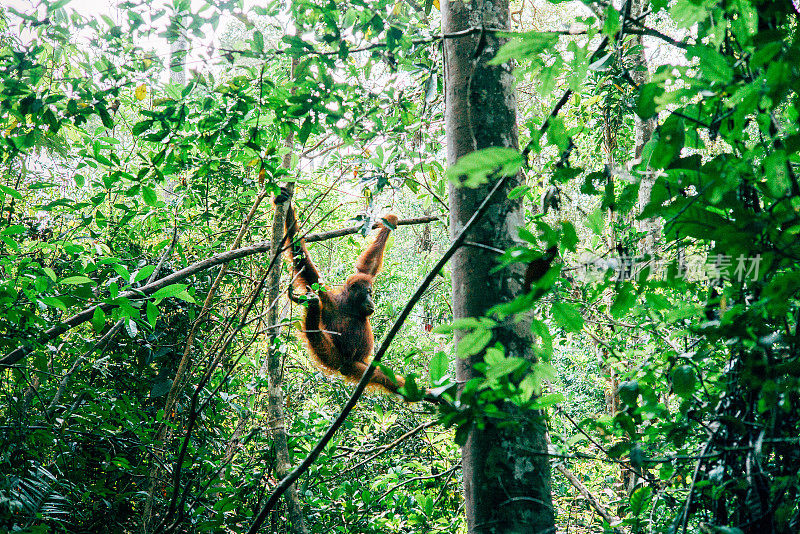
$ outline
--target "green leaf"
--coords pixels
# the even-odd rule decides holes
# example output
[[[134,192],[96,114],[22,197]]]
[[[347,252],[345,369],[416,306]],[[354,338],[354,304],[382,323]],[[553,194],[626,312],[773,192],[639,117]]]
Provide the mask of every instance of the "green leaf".
[[[542,396],[536,399],[533,408],[536,409],[543,409],[561,403],[565,402],[565,396],[561,393],[551,393]]]
[[[253,39],[251,45],[253,51],[258,54],[262,54],[264,50],[264,39],[263,34],[259,30],[255,30],[253,34]]]
[[[561,326],[570,332],[579,332],[583,327],[584,321],[578,310],[570,304],[562,302],[553,302],[551,309],[554,320]]]
[[[521,185],[516,187],[509,192],[508,198],[512,200],[522,196],[530,190],[530,186],[526,185]]]
[[[576,251],[576,247],[579,241],[574,225],[570,222],[566,221],[562,221],[561,225],[562,227],[562,238],[561,242],[564,249],[574,252]]]
[[[631,511],[634,516],[638,516],[644,511],[646,506],[650,502],[652,494],[652,489],[649,487],[639,487],[634,490],[630,498],[630,503]],[[641,449],[637,442],[631,449],[630,455],[632,464],[638,469],[643,463],[642,461],[636,461],[635,456],[643,456]]]
[[[622,382],[618,389],[620,400],[629,406],[636,406],[638,401],[639,391],[639,386],[638,381],[634,380]]]
[[[22,195],[14,189],[4,185],[0,184],[0,192],[2,192],[18,200],[22,200]]]
[[[678,24],[678,28],[689,28],[702,21],[708,18],[711,11],[710,6],[705,5],[705,2],[697,2],[686,0],[678,0],[669,10],[671,16]]]
[[[684,122],[682,118],[676,115],[670,115],[665,121],[663,125],[658,129],[657,142],[650,158],[649,164],[653,167],[662,169],[667,168],[673,160],[679,158],[685,141],[685,133]]]
[[[152,206],[156,206],[157,202],[157,196],[155,192],[152,188],[147,186],[143,186],[141,191],[144,200],[147,205]]]
[[[726,84],[731,83],[734,73],[726,58],[714,48],[699,44],[690,47],[687,53],[687,57],[691,58],[695,57],[699,58],[700,68],[708,80],[713,81],[717,81]]]
[[[648,119],[656,115],[657,109],[656,99],[664,94],[664,89],[660,84],[654,83],[647,83],[639,87],[639,92],[637,96],[637,102],[636,111],[637,115],[643,119]]]
[[[67,311],[67,307],[65,303],[56,297],[50,296],[40,297],[40,300],[49,306],[59,309],[65,312]]]
[[[433,333],[442,334],[446,334],[454,332],[456,330],[480,328],[492,328],[498,324],[494,321],[484,317],[477,318],[470,317],[456,319],[450,324],[445,324],[439,325],[432,330]]]
[[[542,53],[553,51],[559,39],[559,34],[548,32],[537,32],[533,31],[525,33],[514,38],[505,43],[489,63],[491,65],[500,65],[512,59],[521,60],[528,58],[541,61],[539,58]]]
[[[547,138],[550,143],[558,147],[561,152],[565,151],[569,145],[570,139],[567,133],[563,119],[560,117],[553,117],[548,124],[547,134]]]
[[[14,240],[9,237],[4,235],[0,235],[0,239],[4,243],[11,249],[15,252],[19,252],[20,250],[19,246]]]
[[[173,284],[162,288],[156,291],[152,296],[152,297],[157,304],[162,300],[166,298],[175,297],[181,293],[185,291],[188,286],[185,284]]]
[[[636,295],[630,282],[627,282],[619,287],[617,293],[616,297],[611,307],[610,311],[613,317],[620,318],[626,314],[636,302]],[[625,268],[623,265],[619,268]]]
[[[447,373],[449,365],[449,360],[446,353],[443,351],[438,351],[431,359],[429,365],[429,370],[432,384],[438,384]]]
[[[482,329],[478,329],[465,335],[458,341],[456,351],[458,358],[465,358],[476,354],[480,352],[491,342],[493,335],[492,330]]]
[[[696,387],[696,376],[694,368],[689,365],[682,365],[675,368],[672,374],[672,383],[674,392],[681,397],[686,398],[690,398],[694,392]]]
[[[147,265],[142,268],[138,271],[134,277],[133,282],[138,282],[145,279],[149,277],[155,269],[155,266],[151,265]]]
[[[152,328],[155,328],[157,320],[160,314],[158,307],[151,301],[147,301],[146,308],[146,315],[148,322]]]
[[[145,120],[136,123],[132,129],[132,136],[138,136],[142,134],[148,130],[153,125],[154,121],[149,119]]]
[[[489,174],[496,174],[500,176],[510,176],[516,174],[524,163],[521,155],[517,149],[498,147],[492,147],[472,152],[462,157],[452,166],[447,171],[447,175],[450,180],[470,188],[474,188],[487,183]]]
[[[21,225],[11,225],[0,231],[0,235],[14,235],[27,233],[25,227]]]
[[[98,333],[102,332],[105,326],[106,314],[99,306],[95,308],[91,321],[93,329]]]
[[[602,33],[608,36],[614,36],[621,28],[620,14],[609,2],[609,4],[605,12],[605,18]]]
[[[753,54],[750,64],[751,68],[756,69],[768,63],[782,48],[782,41],[774,41],[768,43],[763,46],[758,48]]]
[[[43,270],[46,275],[54,282],[57,282],[57,277],[53,269],[49,267],[44,267]]]
[[[182,291],[173,296],[175,296],[175,297],[190,303],[196,303],[195,299],[187,292],[189,291]]]
[[[61,284],[74,285],[80,285],[90,283],[94,283],[93,280],[85,276],[78,275],[76,276],[66,277],[60,281]]]
[[[488,380],[497,380],[514,372],[529,364],[527,360],[517,357],[509,357],[490,364],[487,363],[487,367],[485,374]]]

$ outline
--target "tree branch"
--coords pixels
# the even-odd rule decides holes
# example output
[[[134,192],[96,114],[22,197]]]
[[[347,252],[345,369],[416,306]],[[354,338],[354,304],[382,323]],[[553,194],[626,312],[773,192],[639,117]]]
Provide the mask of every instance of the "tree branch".
[[[163,288],[176,283],[212,267],[256,254],[264,253],[270,251],[270,242],[264,241],[252,245],[220,253],[190,265],[165,277],[135,289],[121,292],[117,298],[139,299],[150,295]],[[114,307],[113,303],[108,302],[94,305],[75,314],[41,334],[36,340],[27,342],[0,358],[0,368],[12,366],[20,361],[30,353],[38,345],[53,340],[73,328],[91,319],[96,309],[106,311]],[[305,236],[306,242],[316,242],[357,233],[362,229],[359,225]],[[426,216],[406,219],[399,221],[397,226],[424,224],[438,220],[436,216]],[[373,228],[378,227],[376,222]]]

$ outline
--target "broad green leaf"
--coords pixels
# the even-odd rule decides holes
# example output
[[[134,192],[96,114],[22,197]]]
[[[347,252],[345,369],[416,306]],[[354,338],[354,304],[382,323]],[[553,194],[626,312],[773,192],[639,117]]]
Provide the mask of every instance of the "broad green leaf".
[[[447,170],[447,175],[450,180],[472,189],[488,182],[488,176],[495,173],[500,176],[508,176],[516,174],[523,164],[523,158],[519,151],[511,148],[493,147],[472,152],[460,158],[456,163]]]
[[[479,353],[491,342],[493,335],[492,331],[487,329],[478,329],[463,336],[457,343],[457,356],[460,358],[465,358]]]
[[[568,331],[573,332],[579,332],[583,327],[584,321],[578,310],[570,304],[562,302],[553,302],[551,309],[554,319],[557,323]]]
[[[149,277],[155,269],[155,265],[148,265],[143,267],[136,273],[134,277],[133,282],[138,282],[145,279]]]
[[[50,296],[40,297],[40,300],[49,306],[59,309],[66,312],[67,308],[66,304],[57,297]]]
[[[85,276],[78,275],[76,276],[66,277],[60,281],[60,283],[70,285],[80,285],[90,283],[94,283],[93,280]]]
[[[605,18],[602,30],[602,33],[607,36],[613,36],[620,30],[621,26],[620,13],[609,3],[605,13]]]
[[[157,303],[166,298],[174,297],[186,290],[188,286],[185,284],[173,284],[162,288],[156,291],[152,296],[152,297]]]
[[[10,249],[16,253],[20,252],[20,248],[18,244],[14,240],[9,237],[4,235],[0,235],[0,240],[7,245]]]
[[[195,299],[186,291],[184,290],[174,295],[174,297],[175,297],[190,303],[196,303]]]
[[[528,58],[532,58],[537,61],[541,54],[547,52],[551,52],[554,50],[559,38],[559,34],[548,32],[537,32],[533,31],[522,34],[510,40],[503,45],[489,64],[494,65],[503,64],[511,59],[522,60]]]
[[[106,314],[99,306],[95,308],[91,321],[93,329],[98,333],[102,332],[105,326]]]
[[[664,89],[660,84],[652,83],[648,83],[640,86],[638,93],[636,111],[637,115],[643,119],[648,119],[654,116],[657,111],[657,104],[656,99],[663,95]]]
[[[561,152],[565,151],[569,145],[570,141],[570,137],[567,133],[563,119],[556,117],[550,120],[547,131],[547,138],[550,143],[558,147]]]
[[[0,184],[0,192],[2,192],[18,200],[22,200],[22,196],[19,192],[12,188],[4,185]]]
[[[681,397],[686,398],[690,398],[694,393],[696,386],[696,376],[694,368],[689,365],[682,365],[674,368],[672,375],[672,383],[674,392]]]
[[[255,30],[253,34],[253,39],[251,43],[252,50],[257,54],[262,54],[264,51],[264,38],[263,34],[259,30]]]
[[[562,403],[566,400],[562,393],[551,393],[542,396],[536,399],[533,406],[534,409],[544,409],[557,404]]]
[[[614,301],[611,307],[610,311],[613,317],[620,318],[626,314],[636,302],[636,295],[630,282],[627,282],[619,287]],[[620,266],[620,268],[625,268],[624,266]]]
[[[141,191],[144,200],[147,205],[151,206],[155,206],[157,203],[157,196],[155,192],[152,188],[147,186],[143,186]]]
[[[147,301],[146,308],[146,315],[148,322],[152,328],[155,328],[157,320],[160,314],[158,307],[151,301]]]
[[[529,364],[529,362],[523,358],[515,357],[508,357],[500,360],[500,361],[489,364],[487,362],[487,367],[485,374],[488,380],[495,380],[508,375]]]
[[[440,381],[448,372],[449,360],[446,353],[443,351],[438,351],[431,359],[429,365],[429,370],[432,384],[438,384]]]
[[[699,58],[700,67],[708,80],[720,82],[724,84],[728,84],[732,81],[734,73],[726,58],[714,48],[699,44],[689,48],[687,57],[691,58],[695,57]]]
[[[618,391],[620,400],[629,406],[636,406],[638,401],[639,391],[639,386],[638,381],[634,380],[622,382],[619,386]]]
[[[24,234],[26,231],[25,227],[21,225],[11,225],[0,231],[0,235],[9,235]]]
[[[564,249],[574,252],[576,251],[576,247],[579,242],[578,236],[574,226],[571,222],[567,221],[563,221],[561,224],[562,230],[562,236],[561,243]]]
[[[435,327],[432,331],[433,333],[442,334],[451,333],[456,330],[480,328],[492,328],[497,325],[496,321],[483,317],[478,318],[468,317],[456,319],[450,324],[442,324]]]
[[[680,28],[689,28],[702,21],[708,18],[711,11],[709,3],[709,0],[702,0],[698,2],[686,0],[679,0],[673,4],[669,11],[673,19],[677,22]]]
[[[685,142],[685,135],[684,122],[682,118],[676,115],[671,115],[665,121],[663,125],[658,129],[656,138],[657,142],[649,159],[649,163],[652,167],[662,169],[667,168],[673,160],[679,158]]]

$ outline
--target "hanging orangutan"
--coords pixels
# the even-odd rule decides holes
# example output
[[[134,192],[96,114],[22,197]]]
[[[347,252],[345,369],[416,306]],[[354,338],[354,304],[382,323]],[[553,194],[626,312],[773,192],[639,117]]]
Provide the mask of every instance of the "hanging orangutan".
[[[298,299],[296,293],[290,291],[290,298],[296,302],[303,301],[307,303],[303,323],[303,333],[310,351],[325,369],[339,373],[351,380],[358,381],[368,367],[374,343],[369,317],[375,310],[372,296],[372,283],[382,265],[384,251],[390,231],[397,226],[398,218],[392,214],[386,215],[380,223],[380,229],[374,240],[355,262],[355,271],[340,288],[329,290],[318,290],[313,286],[320,283],[320,273],[310,258],[303,238],[298,236],[298,224],[293,205],[289,204],[285,221],[285,228],[294,275],[294,289],[306,297]],[[398,393],[398,389],[404,385],[404,381],[400,376],[393,379],[377,368],[369,381],[391,393]],[[283,199],[279,195],[276,204]]]

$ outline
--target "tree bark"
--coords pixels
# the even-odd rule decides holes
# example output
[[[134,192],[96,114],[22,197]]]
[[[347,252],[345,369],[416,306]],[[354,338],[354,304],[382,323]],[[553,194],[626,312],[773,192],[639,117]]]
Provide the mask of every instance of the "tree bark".
[[[540,413],[504,404],[503,409],[509,413],[517,425],[499,428],[489,422],[485,428],[471,430],[462,449],[462,460],[466,517],[470,533],[514,532],[537,533],[554,532],[554,514],[550,493],[550,469],[545,438],[545,425]],[[445,122],[448,166],[467,153],[487,147],[518,147],[514,79],[510,65],[492,66],[487,64],[502,43],[493,32],[477,32],[444,41],[445,67]],[[519,265],[494,273],[495,257],[478,247],[460,247],[451,261],[454,318],[482,317],[493,305],[511,300],[520,293],[523,266]],[[521,200],[508,200],[507,193],[522,182],[520,175],[508,179],[483,217],[470,230],[466,240],[502,249],[513,245],[517,227],[524,223]],[[442,5],[443,33],[450,34],[475,28],[509,28],[508,1],[494,3],[478,0],[469,4],[449,0]],[[450,232],[455,237],[487,195],[492,183],[473,189],[450,186]],[[531,358],[530,320],[508,320],[495,329],[495,340],[503,345],[507,356]],[[484,358],[480,355],[457,361],[457,379],[460,385],[481,374],[473,366]],[[463,337],[456,333],[456,344]]]
[[[278,349],[277,339],[279,330],[270,328],[268,353],[262,365],[261,374],[266,374],[268,379],[267,404],[268,425],[273,441],[273,445],[276,455],[276,478],[280,480],[291,471],[292,464],[289,452],[283,405],[284,401],[282,386],[282,353]],[[284,496],[286,500],[288,511],[288,531],[295,533],[307,533],[303,517],[302,508],[296,489],[293,483],[287,490]],[[284,223],[288,202],[276,206],[272,228],[272,250],[278,250],[284,247]],[[280,295],[280,257],[269,274],[267,300],[269,304],[276,302]],[[275,325],[279,324],[278,306],[271,305],[268,316],[268,324]],[[288,188],[293,189],[291,183]]]
[[[650,79],[647,60],[644,47],[644,36],[635,34],[632,38],[632,45],[640,47],[638,52],[634,53],[632,59],[634,67],[631,71],[631,76],[638,85],[646,84]],[[637,231],[646,233],[639,252],[645,254],[654,254],[656,249],[661,228],[657,218],[649,218],[636,221]],[[651,139],[657,123],[657,118],[653,117],[646,119],[642,119],[635,114],[635,142],[634,157],[637,159],[641,157],[645,146]],[[649,204],[652,190],[656,178],[649,174],[644,174],[641,178],[637,206],[637,216]],[[631,9],[631,15],[638,18],[648,6],[643,0],[632,0]],[[646,19],[641,20],[643,24]]]
[[[282,386],[282,352],[278,350],[278,328],[271,328],[268,338],[269,342],[267,356],[261,367],[261,377],[266,373],[268,380],[267,405],[268,423],[273,440],[273,445],[276,455],[276,478],[283,479],[292,469],[292,461],[289,453],[284,410],[284,398]],[[278,251],[287,245],[284,222],[294,190],[294,183],[288,183],[285,188],[289,197],[288,201],[275,206],[272,228],[271,251]],[[281,256],[279,253],[268,278],[267,304],[269,304],[268,325],[278,325],[280,319],[276,303],[281,293],[280,280],[281,268]],[[301,505],[295,485],[291,484],[284,494],[288,510],[288,533],[307,534]],[[292,151],[283,156],[282,167],[287,170],[291,168]],[[292,148],[295,135],[290,130],[285,139],[285,146]],[[291,65],[291,77],[293,78],[297,62],[295,57]]]

